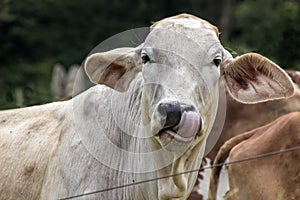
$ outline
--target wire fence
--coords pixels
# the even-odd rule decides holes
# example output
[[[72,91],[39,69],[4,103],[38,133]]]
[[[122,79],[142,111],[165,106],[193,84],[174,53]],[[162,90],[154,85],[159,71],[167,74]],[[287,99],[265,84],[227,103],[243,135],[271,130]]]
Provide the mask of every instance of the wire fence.
[[[287,153],[300,150],[300,146],[296,146],[298,147],[294,147],[282,150],[258,155],[238,160],[230,161],[213,165],[202,167],[195,169],[165,176],[139,181],[133,183],[121,185],[113,187],[95,191],[87,193],[61,198],[58,200],[66,200],[78,198],[91,195],[110,191],[123,188],[146,183],[159,180],[181,175],[185,174],[198,172],[207,169],[211,169],[215,167],[219,167],[226,166],[238,163],[240,163],[257,159],[273,156],[280,154]]]

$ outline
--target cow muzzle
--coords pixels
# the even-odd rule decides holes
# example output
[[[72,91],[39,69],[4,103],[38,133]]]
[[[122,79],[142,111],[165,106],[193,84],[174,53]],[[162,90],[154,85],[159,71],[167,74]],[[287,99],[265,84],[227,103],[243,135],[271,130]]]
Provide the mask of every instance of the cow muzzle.
[[[166,135],[174,139],[179,142],[189,142],[193,140],[202,127],[202,119],[200,115],[193,106],[182,103],[175,101],[171,102],[161,103],[157,106],[157,114],[160,120],[160,129],[158,132],[158,136]]]

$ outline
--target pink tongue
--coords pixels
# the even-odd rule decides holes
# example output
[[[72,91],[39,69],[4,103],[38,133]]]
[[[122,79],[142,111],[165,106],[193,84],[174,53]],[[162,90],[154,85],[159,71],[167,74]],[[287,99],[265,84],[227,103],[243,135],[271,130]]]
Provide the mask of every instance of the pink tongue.
[[[183,142],[187,142],[193,140],[193,139],[199,130],[201,125],[201,118],[199,114],[195,112],[191,111],[187,111],[183,112],[181,120],[179,124],[179,128],[177,132],[177,133],[170,131],[166,131],[176,139]]]

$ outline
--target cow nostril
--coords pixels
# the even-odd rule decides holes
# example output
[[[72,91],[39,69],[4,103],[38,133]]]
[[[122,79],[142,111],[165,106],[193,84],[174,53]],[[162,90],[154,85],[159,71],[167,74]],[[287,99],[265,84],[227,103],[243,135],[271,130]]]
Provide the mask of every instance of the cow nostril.
[[[180,121],[181,117],[181,113],[182,109],[181,108],[181,104],[178,102],[172,102],[168,103],[163,103],[159,104],[158,109],[158,111],[161,116],[162,120],[162,124],[164,128],[172,127],[177,125]]]

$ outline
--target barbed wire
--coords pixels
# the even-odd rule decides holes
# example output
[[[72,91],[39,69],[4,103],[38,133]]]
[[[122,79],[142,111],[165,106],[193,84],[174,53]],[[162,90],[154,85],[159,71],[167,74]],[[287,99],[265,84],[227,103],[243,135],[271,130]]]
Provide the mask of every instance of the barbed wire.
[[[132,183],[122,185],[108,188],[91,192],[86,193],[67,197],[58,199],[61,200],[67,200],[95,194],[100,193],[107,192],[109,191],[123,188],[150,182],[168,178],[185,174],[197,172],[207,169],[211,169],[215,167],[219,167],[226,166],[234,164],[253,160],[272,156],[284,153],[292,152],[295,151],[300,150],[300,146],[296,146],[298,147],[294,147],[278,151],[266,153],[238,160],[230,161],[226,162],[199,168],[191,170],[165,176],[140,181]]]

